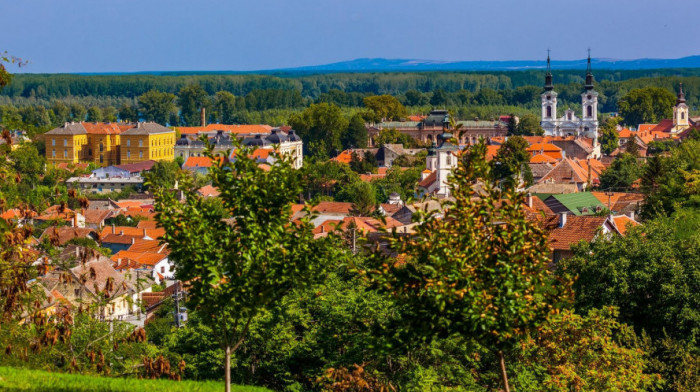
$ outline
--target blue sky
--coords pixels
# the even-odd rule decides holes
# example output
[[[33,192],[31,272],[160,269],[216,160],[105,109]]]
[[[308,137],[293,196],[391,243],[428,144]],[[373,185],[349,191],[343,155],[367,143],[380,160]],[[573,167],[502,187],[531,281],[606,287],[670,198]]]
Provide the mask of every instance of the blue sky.
[[[454,61],[465,60],[526,60],[543,58],[550,47],[553,57],[561,60],[583,58],[588,47],[592,47],[594,57],[628,59],[648,57],[675,58],[700,54],[700,25],[691,19],[700,10],[700,0],[487,0],[207,0],[191,1],[169,0],[0,0],[0,50],[31,61],[23,72],[126,72],[156,70],[260,70],[322,64],[364,57],[405,58]]]

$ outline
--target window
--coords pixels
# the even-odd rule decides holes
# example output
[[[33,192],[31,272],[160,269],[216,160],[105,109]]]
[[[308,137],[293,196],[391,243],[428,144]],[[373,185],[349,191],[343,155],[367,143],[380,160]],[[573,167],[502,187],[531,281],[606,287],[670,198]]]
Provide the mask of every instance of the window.
[[[568,116],[568,120],[572,120],[572,113],[570,112],[566,115]]]
[[[52,157],[55,158],[56,156],[56,151],[54,150],[52,150]]]
[[[127,159],[130,159],[130,151],[127,151]]]
[[[130,147],[130,139],[127,139],[127,147]]]
[[[165,267],[163,266],[161,266],[161,273],[165,273]]]
[[[447,165],[451,165],[451,156],[449,155],[447,155],[446,159],[446,163]]]
[[[68,143],[68,140],[66,139],[62,140],[64,141],[64,147],[67,147]]]
[[[552,108],[551,106],[547,106],[546,109],[546,115],[547,117],[551,117],[552,115]]]
[[[593,109],[592,105],[588,105],[587,108],[587,115],[588,117],[592,117],[592,109]]]
[[[99,160],[100,163],[103,163],[104,162],[104,158],[102,154],[101,153]]]
[[[142,140],[139,140],[139,147],[142,147]]]
[[[682,120],[685,119],[685,113],[683,112],[681,112],[681,118]]]
[[[142,159],[143,157],[143,151],[139,151],[139,158]]]
[[[67,158],[67,150],[64,149],[63,156],[65,158]]]
[[[99,147],[99,151],[102,152],[104,151],[104,147],[102,143],[100,143]]]
[[[591,100],[592,99],[592,95],[589,94],[587,97],[588,100]]]
[[[547,100],[551,100],[551,96],[549,95],[547,96],[546,97]]]
[[[56,140],[54,139],[52,139],[52,146],[55,146],[56,144]]]

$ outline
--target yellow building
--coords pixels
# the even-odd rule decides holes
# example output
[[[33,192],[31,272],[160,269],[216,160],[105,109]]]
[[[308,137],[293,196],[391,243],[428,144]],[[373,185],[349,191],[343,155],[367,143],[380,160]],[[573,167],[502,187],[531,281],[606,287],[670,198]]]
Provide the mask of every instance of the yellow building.
[[[66,123],[61,127],[51,130],[45,134],[46,152],[46,158],[50,164],[67,163],[90,162],[102,166],[141,162],[149,160],[174,160],[175,132],[156,123],[94,123],[80,122],[78,123]]]
[[[135,127],[127,130],[121,133],[121,163],[125,164],[141,162],[146,160],[161,161],[172,161],[174,157],[175,131],[155,123],[140,123]]]

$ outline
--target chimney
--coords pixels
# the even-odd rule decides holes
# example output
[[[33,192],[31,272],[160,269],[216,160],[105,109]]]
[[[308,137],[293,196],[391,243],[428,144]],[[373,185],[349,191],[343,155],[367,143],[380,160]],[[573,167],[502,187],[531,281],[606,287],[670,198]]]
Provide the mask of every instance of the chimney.
[[[528,192],[527,197],[527,204],[529,208],[533,208],[533,202],[532,193],[530,192]]]
[[[133,236],[131,239],[131,245],[134,245],[135,243],[135,239]]]
[[[635,212],[633,211],[631,211],[627,214],[630,219],[634,220],[635,218]]]
[[[566,224],[567,218],[567,213],[565,212],[561,213],[560,212],[559,228],[563,228]]]
[[[79,252],[80,248],[76,246],[75,251],[75,256],[77,260],[80,257]]]
[[[111,233],[114,234],[116,233],[115,226],[116,225],[112,224],[112,228]]]
[[[143,237],[147,237],[147,229],[145,228],[143,228]]]
[[[323,225],[323,224],[320,225],[321,229],[321,233],[325,233],[325,229]]]
[[[206,126],[206,111],[204,107],[202,107],[201,110],[201,126],[204,127]]]
[[[78,214],[76,213],[74,213],[73,220],[73,227],[78,227]]]
[[[122,230],[121,230],[119,235],[122,236],[124,235],[124,231]]]

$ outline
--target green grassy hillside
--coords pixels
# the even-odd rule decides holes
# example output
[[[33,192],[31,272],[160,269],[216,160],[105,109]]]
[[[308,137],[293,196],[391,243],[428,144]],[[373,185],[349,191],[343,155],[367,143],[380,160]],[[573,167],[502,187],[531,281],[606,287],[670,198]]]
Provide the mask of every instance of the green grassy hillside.
[[[71,392],[130,392],[134,391],[155,392],[182,392],[186,391],[217,392],[225,390],[223,383],[210,381],[206,382],[184,381],[180,382],[165,380],[122,379],[106,377],[53,373],[34,370],[0,367],[0,391]],[[270,390],[264,388],[244,386],[232,386],[232,392],[266,392]]]

